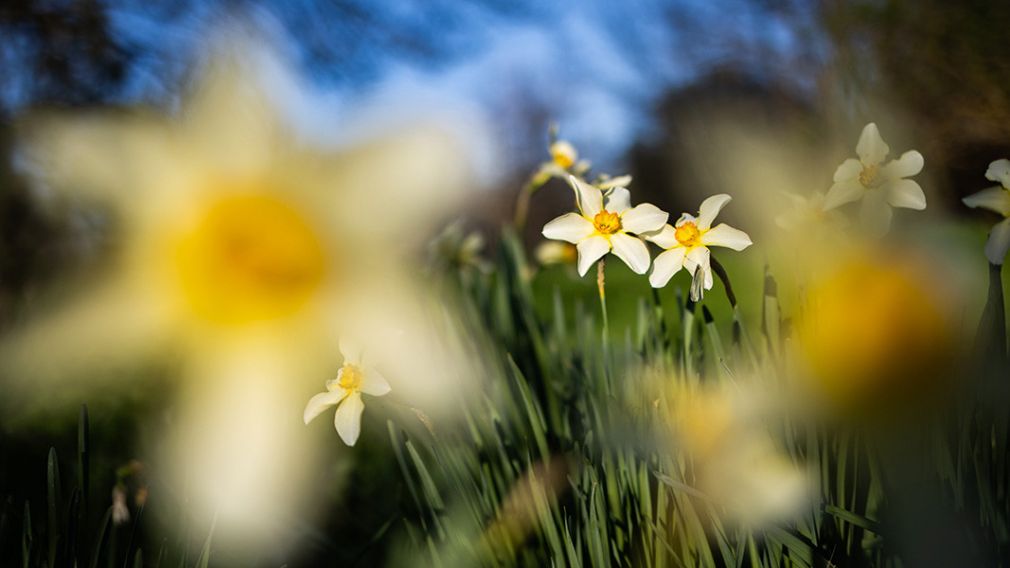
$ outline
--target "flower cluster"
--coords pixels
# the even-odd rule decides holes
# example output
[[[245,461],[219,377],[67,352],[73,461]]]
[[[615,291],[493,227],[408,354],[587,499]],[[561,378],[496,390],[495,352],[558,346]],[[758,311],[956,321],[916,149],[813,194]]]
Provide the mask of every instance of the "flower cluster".
[[[712,227],[717,214],[732,198],[725,194],[710,197],[702,203],[697,216],[685,213],[672,225],[668,224],[669,214],[646,202],[632,207],[628,188],[619,186],[593,185],[571,174],[568,180],[575,193],[577,212],[567,213],[547,223],[542,232],[546,238],[576,244],[578,256],[578,273],[584,276],[592,265],[611,252],[620,259],[636,274],[645,274],[652,267],[649,279],[652,286],[658,288],[665,286],[678,271],[685,267],[692,276],[691,299],[697,302],[713,285],[710,246],[723,246],[740,252],[753,243],[747,234],[724,223]],[[664,249],[653,262],[646,245],[646,240]]]

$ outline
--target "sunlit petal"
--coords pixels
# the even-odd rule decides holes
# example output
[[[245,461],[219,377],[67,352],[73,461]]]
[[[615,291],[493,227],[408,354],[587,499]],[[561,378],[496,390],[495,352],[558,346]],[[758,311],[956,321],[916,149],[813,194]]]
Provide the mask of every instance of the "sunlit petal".
[[[335,405],[341,401],[346,394],[343,389],[337,388],[336,390],[324,392],[314,395],[309,401],[304,410],[303,417],[304,424],[307,424],[328,408]]]
[[[576,213],[567,213],[547,223],[544,227],[542,231],[543,236],[549,239],[558,240],[562,240],[573,244],[577,244],[594,233],[595,229],[592,222],[581,215]]]
[[[652,269],[649,276],[649,282],[653,287],[658,288],[665,286],[673,276],[684,267],[684,262],[687,251],[682,247],[677,247],[663,252],[655,258]]]
[[[871,166],[879,164],[884,160],[889,152],[889,148],[880,135],[879,131],[875,123],[869,123],[864,128],[857,144],[856,151],[863,165],[867,166]]]
[[[391,391],[391,387],[384,376],[373,368],[369,368],[364,370],[362,381],[360,388],[363,393],[374,396],[383,396]]]
[[[1004,216],[1010,216],[1010,192],[1002,186],[993,186],[963,198],[962,202],[969,207],[974,208],[984,208],[998,213]]]
[[[1010,219],[1007,219],[995,225],[991,230],[985,248],[985,252],[986,256],[991,263],[998,265],[1002,265],[1005,259],[1008,249],[1010,249]]]
[[[714,220],[723,207],[731,201],[731,196],[724,194],[718,194],[707,198],[701,204],[699,210],[699,215],[697,221],[698,228],[703,230],[710,228]]]
[[[668,213],[649,203],[642,203],[629,210],[625,211],[621,218],[621,222],[623,227],[626,231],[638,234],[659,230],[667,221],[669,217]]]
[[[576,194],[577,205],[584,216],[591,218],[603,209],[603,194],[599,189],[589,184],[574,176],[568,176],[569,182]]]
[[[356,442],[360,433],[360,425],[361,417],[364,406],[360,393],[355,392],[347,396],[340,404],[337,408],[334,419],[334,425],[336,430],[343,441],[349,446],[353,446]]]
[[[676,231],[673,226],[667,224],[657,231],[651,231],[640,235],[647,240],[656,244],[664,249],[669,249],[680,244],[675,237]]]
[[[706,232],[701,236],[702,244],[709,246],[720,246],[730,248],[737,251],[743,250],[752,244],[752,242],[748,234],[740,230],[734,228],[724,223],[722,223]]]
[[[850,158],[844,161],[836,170],[833,177],[833,181],[837,183],[845,181],[856,180],[863,169],[863,165],[858,159]]]
[[[921,172],[924,164],[924,159],[921,153],[914,150],[905,152],[900,158],[892,161],[883,167],[883,175],[890,178],[902,178],[912,176]]]
[[[988,180],[1001,183],[1003,187],[1010,189],[1010,160],[1004,159],[1000,159],[990,163],[985,175]]]
[[[608,211],[621,214],[630,209],[630,194],[629,190],[623,187],[615,187],[606,194],[604,201],[604,208]]]
[[[857,180],[851,180],[836,183],[830,188],[825,198],[823,208],[825,211],[836,208],[847,203],[855,201],[859,199],[865,194],[866,190]]]
[[[926,207],[926,199],[923,191],[917,182],[907,179],[899,179],[888,184],[885,189],[887,190],[887,202],[892,206],[912,209],[917,210],[924,210]]]
[[[626,234],[619,233],[612,235],[611,240],[614,254],[622,260],[637,274],[643,274],[648,270],[650,262],[650,258],[648,250],[644,242],[637,238]]]
[[[597,235],[584,240],[578,243],[577,247],[578,257],[578,271],[580,276],[584,276],[592,265],[598,260],[610,251],[611,243],[604,237]]]

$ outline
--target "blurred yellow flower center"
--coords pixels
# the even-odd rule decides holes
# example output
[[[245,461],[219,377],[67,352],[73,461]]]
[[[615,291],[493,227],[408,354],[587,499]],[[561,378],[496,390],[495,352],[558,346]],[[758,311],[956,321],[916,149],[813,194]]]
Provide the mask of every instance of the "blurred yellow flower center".
[[[620,217],[618,214],[604,210],[602,210],[594,216],[593,223],[596,229],[600,234],[607,235],[615,233],[621,229],[621,222]]]
[[[269,195],[244,193],[225,197],[212,202],[195,218],[195,222],[180,238],[175,253],[175,263],[184,298],[198,317],[217,324],[240,325],[288,316],[298,311],[318,288],[326,268],[323,246],[309,221],[291,205]]]
[[[556,142],[550,146],[550,151],[552,158],[556,165],[566,170],[570,168],[574,165],[576,158],[576,154],[574,149],[570,144],[563,142]]]
[[[860,173],[858,177],[859,182],[866,188],[873,187],[876,181],[877,175],[879,168],[878,164],[871,166],[865,166]]]
[[[694,222],[688,221],[675,228],[675,238],[680,244],[686,247],[691,247],[699,245],[701,233],[697,226]]]
[[[345,364],[342,368],[338,383],[341,388],[349,391],[358,390],[362,382],[363,374],[361,370],[358,366],[351,364]]]

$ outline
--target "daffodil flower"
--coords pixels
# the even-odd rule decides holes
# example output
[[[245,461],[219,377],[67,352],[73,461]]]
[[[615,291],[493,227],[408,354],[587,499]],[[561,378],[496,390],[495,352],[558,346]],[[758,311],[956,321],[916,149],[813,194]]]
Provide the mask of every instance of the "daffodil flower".
[[[541,233],[549,239],[566,241],[576,245],[578,256],[578,273],[583,277],[592,265],[609,252],[613,252],[636,273],[643,274],[649,269],[650,257],[644,242],[634,235],[659,229],[668,219],[669,214],[646,202],[631,208],[629,191],[622,187],[613,188],[605,195],[603,191],[573,176],[569,176],[569,182],[575,191],[579,213],[567,213],[547,223]]]
[[[857,159],[851,158],[844,161],[837,169],[834,175],[834,182],[825,199],[824,209],[829,210],[854,201],[863,200],[861,215],[864,221],[878,233],[883,234],[889,227],[892,215],[891,207],[898,207],[920,210],[926,209],[926,200],[922,189],[917,182],[906,178],[918,174],[922,169],[924,162],[923,156],[915,150],[907,151],[897,159],[884,163],[890,151],[889,147],[881,137],[875,123],[869,123],[864,127],[856,147]]]
[[[1002,265],[1010,245],[1010,160],[1002,159],[991,162],[984,176],[991,181],[998,182],[1000,185],[987,188],[963,199],[964,204],[972,208],[984,208],[1000,214],[1008,218],[996,224],[992,229],[985,247],[985,253],[990,262],[996,265]]]
[[[684,213],[673,226],[667,224],[658,231],[643,236],[648,240],[666,250],[655,258],[649,279],[651,286],[658,288],[665,286],[673,276],[682,268],[686,268],[693,276],[691,299],[698,302],[703,295],[703,291],[711,289],[714,283],[710,263],[710,246],[718,246],[730,248],[737,251],[743,250],[752,244],[750,237],[744,232],[723,223],[713,227],[712,223],[720,211],[731,199],[729,195],[719,194],[705,199],[702,203],[697,217]]]
[[[551,157],[550,161],[542,163],[532,179],[532,186],[540,187],[553,177],[564,178],[571,174],[582,176],[591,168],[590,163],[584,160],[579,161],[577,149],[568,141],[559,139],[550,144],[548,151]]]
[[[359,437],[361,415],[365,406],[361,395],[382,396],[390,392],[391,387],[382,375],[373,368],[363,365],[361,357],[361,351],[346,341],[341,341],[340,348],[344,362],[335,379],[328,380],[325,384],[327,390],[312,397],[305,408],[303,418],[306,425],[324,411],[333,406],[337,407],[334,419],[334,426],[342,440],[349,446],[353,446]]]

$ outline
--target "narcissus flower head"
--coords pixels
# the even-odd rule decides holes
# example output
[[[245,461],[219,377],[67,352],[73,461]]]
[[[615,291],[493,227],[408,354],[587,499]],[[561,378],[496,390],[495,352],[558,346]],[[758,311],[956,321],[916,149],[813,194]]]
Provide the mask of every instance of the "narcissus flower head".
[[[992,264],[999,265],[1003,263],[1010,245],[1010,160],[1001,159],[995,161],[990,164],[985,174],[986,178],[1000,184],[995,186],[984,189],[963,199],[963,203],[969,207],[987,209],[995,212],[1007,218],[993,226],[985,247],[985,253],[988,259]]]
[[[645,203],[632,207],[630,203],[630,192],[624,187],[615,187],[606,192],[574,176],[569,176],[568,180],[575,192],[579,213],[567,213],[547,223],[542,234],[549,239],[565,241],[576,245],[578,256],[578,273],[583,276],[594,263],[611,251],[637,274],[643,274],[648,270],[651,259],[644,242],[635,235],[660,229],[667,220],[669,215],[652,204]]]
[[[720,211],[731,199],[730,195],[720,194],[708,198],[702,202],[697,216],[684,213],[673,226],[665,225],[659,231],[642,236],[666,250],[655,258],[649,279],[652,286],[657,288],[665,286],[680,269],[686,268],[694,277],[691,293],[692,300],[697,301],[702,297],[704,291],[713,288],[713,278],[710,265],[710,246],[718,246],[730,248],[737,251],[743,250],[753,243],[746,233],[723,223],[713,227],[712,224]]]

